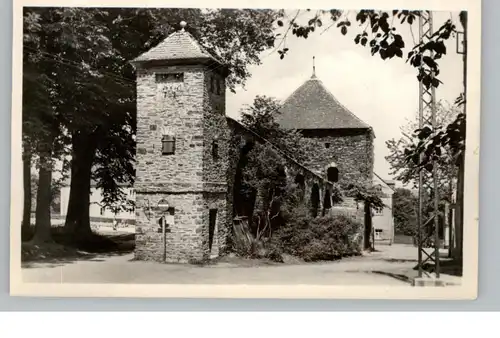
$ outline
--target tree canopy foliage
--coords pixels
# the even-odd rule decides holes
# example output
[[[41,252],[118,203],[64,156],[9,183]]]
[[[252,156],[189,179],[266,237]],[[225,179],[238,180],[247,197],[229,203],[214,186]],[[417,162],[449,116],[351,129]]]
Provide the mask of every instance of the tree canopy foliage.
[[[308,140],[304,138],[300,132],[295,130],[281,128],[276,121],[276,117],[280,114],[281,103],[277,99],[264,96],[256,96],[252,105],[246,107],[241,110],[241,121],[256,133],[269,141],[281,151],[298,161],[302,162],[308,157],[307,149],[305,146]]]
[[[414,147],[414,140],[419,138],[418,117],[416,114],[414,119],[408,120],[406,124],[400,127],[401,135],[399,139],[393,139],[386,141],[386,145],[389,151],[389,155],[385,157],[391,168],[391,174],[398,180],[405,184],[409,184],[416,188],[418,183],[418,172],[419,174],[418,156],[414,155],[416,161],[408,161],[409,148]],[[456,155],[450,147],[444,147],[436,152],[440,155],[435,157],[437,164],[439,184],[442,189],[440,196],[447,196],[451,186],[454,190],[457,170],[456,163]],[[453,122],[460,113],[460,109],[445,102],[438,102],[436,115],[437,125],[448,125]]]
[[[259,233],[272,230],[272,223],[280,214],[282,204],[290,192],[285,171],[286,159],[285,156],[301,161],[305,155],[301,134],[295,131],[281,128],[274,118],[279,112],[280,103],[276,99],[263,96],[256,96],[252,104],[241,110],[241,122],[265,141],[258,140],[252,143],[251,147],[247,153],[241,154],[245,159],[242,170],[240,192],[251,205],[257,202],[251,216]]]
[[[183,20],[188,23],[186,29],[197,38],[204,47],[228,65],[231,74],[227,80],[228,87],[233,90],[236,85],[243,85],[249,76],[248,65],[260,63],[259,53],[273,46],[272,24],[279,14],[273,10],[222,9],[118,8],[39,7],[33,8],[25,7],[24,11],[23,60],[23,133],[25,149],[29,144],[38,147],[35,151],[48,172],[52,170],[55,160],[70,156],[71,178],[71,190],[66,225],[68,232],[78,235],[90,231],[88,210],[90,186],[90,180],[94,179],[103,191],[105,205],[114,206],[125,198],[120,186],[133,184],[134,180],[136,113],[135,72],[129,61],[154,46],[179,27],[179,22]],[[42,180],[39,189],[51,190],[45,186],[52,181],[48,179]],[[50,227],[50,216],[46,211],[44,220],[45,228]]]
[[[417,233],[417,225],[418,199],[415,193],[408,189],[400,188],[397,187],[393,195],[393,201],[394,223],[396,233],[414,237]]]

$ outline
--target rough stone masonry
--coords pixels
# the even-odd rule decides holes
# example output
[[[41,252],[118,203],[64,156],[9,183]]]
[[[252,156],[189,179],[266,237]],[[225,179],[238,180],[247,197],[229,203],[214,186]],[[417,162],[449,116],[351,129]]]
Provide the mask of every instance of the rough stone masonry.
[[[231,207],[227,201],[228,132],[225,115],[225,79],[228,70],[221,63],[203,49],[184,28],[172,34],[157,46],[133,60],[137,75],[137,163],[135,188],[136,192],[136,259],[175,262],[201,261],[217,255],[225,249],[231,217]]]

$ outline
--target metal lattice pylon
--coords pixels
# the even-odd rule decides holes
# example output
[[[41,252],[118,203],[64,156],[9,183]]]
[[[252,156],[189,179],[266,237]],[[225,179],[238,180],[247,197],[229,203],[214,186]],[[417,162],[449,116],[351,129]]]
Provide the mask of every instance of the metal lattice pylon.
[[[439,234],[439,203],[437,163],[433,158],[432,163],[432,171],[421,168],[419,172],[419,186],[418,230],[417,234],[418,250],[418,270],[419,278],[423,276],[425,263],[432,261],[435,265],[436,278],[440,278],[439,249],[440,245]],[[420,80],[419,87],[419,128],[426,126],[432,126],[433,133],[437,129],[435,91],[435,87],[431,85],[428,89]],[[433,29],[433,20],[431,11],[422,11],[419,20],[419,36],[420,42],[424,44],[432,39]],[[422,70],[434,75],[433,70],[426,64],[422,62]],[[432,198],[433,205],[430,212],[424,213]],[[427,246],[429,239],[435,236],[431,247]],[[420,159],[422,162],[424,156],[422,153]]]

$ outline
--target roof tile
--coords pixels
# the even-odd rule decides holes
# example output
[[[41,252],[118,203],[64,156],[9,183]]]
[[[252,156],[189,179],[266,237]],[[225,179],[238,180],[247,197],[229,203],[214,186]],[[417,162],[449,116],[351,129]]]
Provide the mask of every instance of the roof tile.
[[[371,127],[357,117],[345,107],[334,97],[317,77],[314,75],[290,95],[284,102],[280,110],[280,114],[276,117],[277,122],[284,128],[291,129],[368,129]]]
[[[138,62],[164,60],[177,60],[200,59],[212,60],[222,64],[222,62],[209,53],[206,49],[201,46],[191,34],[184,30],[180,30],[171,34],[156,46],[152,48],[135,59],[134,62]]]

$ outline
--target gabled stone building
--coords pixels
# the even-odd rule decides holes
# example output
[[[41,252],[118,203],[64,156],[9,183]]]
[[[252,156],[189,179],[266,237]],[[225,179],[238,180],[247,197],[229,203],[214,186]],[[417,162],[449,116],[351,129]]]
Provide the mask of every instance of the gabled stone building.
[[[176,262],[187,262],[207,259],[224,253],[228,247],[233,225],[233,193],[239,153],[230,145],[239,144],[243,147],[250,142],[267,142],[264,135],[256,135],[236,121],[225,116],[225,81],[228,71],[222,62],[209,53],[184,29],[186,23],[181,23],[182,29],[170,35],[158,45],[132,61],[137,73],[137,160],[135,190],[136,198],[136,259]],[[330,194],[334,182],[371,181],[373,173],[373,130],[339,103],[313,74],[312,78],[293,93],[285,102],[278,120],[283,127],[298,129],[312,141],[311,157],[308,163],[300,163],[285,155],[287,179],[300,179],[307,196],[318,203],[317,209],[332,205]]]

